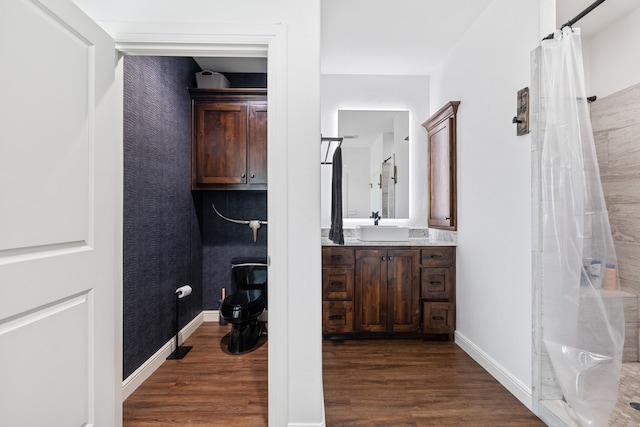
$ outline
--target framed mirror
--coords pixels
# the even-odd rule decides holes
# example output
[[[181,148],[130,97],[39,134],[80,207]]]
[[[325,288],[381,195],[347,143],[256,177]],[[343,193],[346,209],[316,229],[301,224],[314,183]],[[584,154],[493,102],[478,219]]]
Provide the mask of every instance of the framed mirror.
[[[409,218],[409,111],[403,110],[338,110],[338,132],[342,140],[343,218],[370,218],[373,212],[378,212],[381,218]],[[330,162],[337,143],[325,142],[322,150],[324,163]]]

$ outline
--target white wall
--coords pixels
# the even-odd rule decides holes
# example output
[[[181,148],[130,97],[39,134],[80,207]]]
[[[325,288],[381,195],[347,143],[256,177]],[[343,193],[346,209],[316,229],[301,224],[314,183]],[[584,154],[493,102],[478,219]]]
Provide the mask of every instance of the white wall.
[[[321,135],[330,136],[338,135],[338,109],[387,110],[409,110],[410,140],[409,215],[408,219],[385,220],[385,224],[395,224],[416,227],[427,227],[427,219],[426,134],[421,125],[429,116],[429,76],[346,75],[324,74],[321,78]],[[322,203],[322,227],[330,227],[330,193],[321,194]],[[323,168],[323,188],[330,189],[330,168]],[[364,222],[363,220],[344,220],[344,227],[351,227]]]
[[[588,63],[585,57],[585,67],[590,78],[589,85],[589,94],[601,98],[627,88],[640,82],[640,7],[616,22],[591,36],[589,40],[583,40],[583,46],[589,50]],[[598,13],[597,9],[592,13]]]
[[[269,365],[276,364],[278,377],[276,381],[270,368],[270,388],[275,387],[279,393],[269,401],[269,416],[274,425],[304,426],[324,426],[324,410],[322,389],[321,290],[320,222],[318,142],[320,133],[319,90],[320,1],[268,0],[247,0],[240,2],[227,2],[212,0],[192,0],[185,2],[170,0],[112,0],[108,2],[97,0],[72,0],[85,12],[109,30],[143,31],[146,22],[161,23],[155,27],[157,33],[177,27],[208,29],[213,33],[220,26],[239,28],[282,26],[287,47],[277,53],[286,55],[285,66],[275,71],[284,83],[286,96],[278,101],[276,111],[270,110],[270,118],[277,114],[286,115],[282,136],[276,141],[270,141],[270,153],[275,145],[280,158],[269,160],[271,177],[275,160],[280,168],[276,175],[291,177],[269,193],[270,228],[272,219],[271,212],[276,212],[277,222],[285,222],[284,233],[268,241],[272,268],[277,270],[279,280],[270,287],[270,292],[287,313],[274,313],[289,320],[270,330]],[[271,197],[274,192],[281,195],[287,202],[273,206]],[[272,243],[276,239],[279,243],[273,252]],[[244,39],[240,33],[235,39],[241,43]],[[279,63],[279,58],[269,58],[271,62]]]
[[[530,52],[540,43],[538,0],[494,0],[430,77],[431,110],[435,111],[448,101],[461,100],[457,118],[457,164],[458,230],[457,265],[457,342],[497,378],[528,407],[532,407],[532,328],[530,135],[516,137],[516,126],[510,122],[516,114],[517,91],[530,85]]]

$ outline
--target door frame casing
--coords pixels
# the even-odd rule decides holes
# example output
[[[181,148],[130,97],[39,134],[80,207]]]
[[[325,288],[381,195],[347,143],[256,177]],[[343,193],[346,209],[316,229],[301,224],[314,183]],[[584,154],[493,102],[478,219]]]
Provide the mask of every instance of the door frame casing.
[[[117,53],[121,56],[116,71],[118,122],[121,129],[123,121],[123,80],[122,55],[152,56],[268,57],[267,84],[269,90],[268,101],[268,135],[269,147],[267,155],[269,189],[267,193],[269,227],[268,252],[270,281],[279,285],[269,288],[270,311],[269,317],[268,380],[268,403],[269,425],[287,425],[289,409],[288,366],[288,338],[287,331],[288,317],[287,296],[288,290],[287,261],[288,255],[287,168],[275,165],[276,159],[287,159],[286,68],[287,70],[286,28],[283,24],[267,25],[188,24],[99,22],[115,40]],[[123,146],[122,132],[119,132],[119,145]],[[122,214],[122,205],[117,208]]]

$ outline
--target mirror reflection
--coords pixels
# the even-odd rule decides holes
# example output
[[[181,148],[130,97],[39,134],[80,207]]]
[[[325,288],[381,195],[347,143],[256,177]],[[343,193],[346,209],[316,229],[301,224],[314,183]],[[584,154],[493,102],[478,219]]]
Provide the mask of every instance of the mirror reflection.
[[[343,217],[348,218],[372,218],[377,212],[380,218],[408,218],[409,214],[409,111],[392,110],[338,110],[338,133],[343,139],[342,145],[343,183]]]

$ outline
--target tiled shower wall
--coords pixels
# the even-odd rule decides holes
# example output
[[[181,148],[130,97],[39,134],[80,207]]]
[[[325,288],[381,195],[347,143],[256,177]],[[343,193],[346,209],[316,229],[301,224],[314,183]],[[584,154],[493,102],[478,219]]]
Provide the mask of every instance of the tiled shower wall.
[[[622,290],[637,296],[640,294],[640,84],[600,99],[591,104],[591,117],[604,195],[606,202],[617,256],[619,277]],[[634,338],[637,346],[638,338],[637,333]]]

